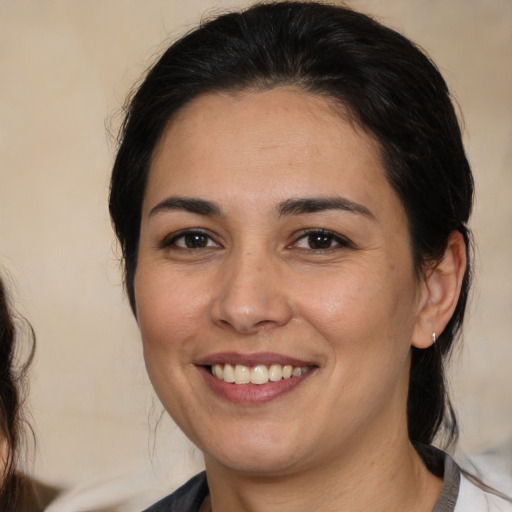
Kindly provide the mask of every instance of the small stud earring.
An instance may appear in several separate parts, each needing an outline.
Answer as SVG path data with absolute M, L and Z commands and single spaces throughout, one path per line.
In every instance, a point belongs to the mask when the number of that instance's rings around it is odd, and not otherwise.
M 436 334 L 434 331 L 432 334 L 432 343 L 435 344 L 437 340 Z

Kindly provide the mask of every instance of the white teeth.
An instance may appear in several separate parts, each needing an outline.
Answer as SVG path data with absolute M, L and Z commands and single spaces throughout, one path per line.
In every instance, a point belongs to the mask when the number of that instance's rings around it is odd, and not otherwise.
M 309 371 L 309 367 L 294 367 L 290 365 L 285 365 L 273 364 L 268 367 L 265 365 L 257 365 L 252 368 L 244 365 L 238 365 L 234 366 L 230 364 L 214 364 L 211 369 L 212 373 L 217 379 L 222 380 L 228 383 L 243 384 L 252 384 L 261 385 L 269 382 L 276 382 L 282 379 L 288 379 L 294 377 L 299 377 Z
M 268 382 L 269 378 L 269 371 L 266 366 L 262 365 L 258 365 L 253 367 L 251 371 L 251 376 L 250 381 L 254 384 L 264 384 Z
M 291 377 L 292 376 L 293 368 L 291 365 L 285 365 L 283 368 L 283 378 L 286 379 Z
M 283 369 L 281 365 L 274 365 L 276 364 L 269 366 L 269 380 L 273 382 L 281 380 L 283 377 Z
M 222 365 L 218 364 L 214 364 L 212 370 L 213 368 L 213 373 L 218 379 L 222 380 L 223 378 L 223 369 Z
M 249 367 L 241 365 L 237 365 L 235 366 L 234 375 L 234 382 L 237 384 L 246 384 L 250 383 L 251 372 L 249 368 Z
M 227 364 L 224 367 L 223 376 L 223 380 L 226 382 L 231 383 L 235 382 L 235 377 L 233 365 Z

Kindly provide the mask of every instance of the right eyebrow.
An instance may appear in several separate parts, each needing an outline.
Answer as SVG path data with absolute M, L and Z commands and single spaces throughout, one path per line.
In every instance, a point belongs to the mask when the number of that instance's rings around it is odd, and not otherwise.
M 221 216 L 221 209 L 216 203 L 196 198 L 191 198 L 172 196 L 161 201 L 150 210 L 149 217 L 150 217 L 157 213 L 177 210 L 181 210 L 199 215 L 214 216 Z
M 278 207 L 278 213 L 280 216 L 305 214 L 319 212 L 329 210 L 339 210 L 362 216 L 375 221 L 375 216 L 368 208 L 361 204 L 340 196 L 332 197 L 310 197 L 289 199 L 281 203 Z

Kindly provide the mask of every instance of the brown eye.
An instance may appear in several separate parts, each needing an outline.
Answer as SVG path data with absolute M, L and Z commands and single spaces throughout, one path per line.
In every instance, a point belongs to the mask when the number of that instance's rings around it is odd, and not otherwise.
M 206 235 L 198 233 L 185 234 L 187 235 L 182 236 L 182 244 L 178 243 L 176 244 L 180 246 L 183 244 L 186 248 L 192 249 L 206 247 L 209 239 Z
M 333 236 L 331 235 L 320 233 L 316 233 L 308 235 L 307 240 L 310 249 L 326 249 L 332 247 L 333 241 Z
M 331 250 L 355 247 L 350 241 L 337 233 L 326 230 L 310 230 L 303 234 L 293 245 L 295 247 L 301 249 L 305 249 L 314 251 Z
M 207 248 L 216 248 L 220 246 L 214 241 L 210 235 L 202 231 L 197 231 L 182 231 L 171 238 L 163 242 L 162 247 L 167 248 L 189 249 L 191 250 Z

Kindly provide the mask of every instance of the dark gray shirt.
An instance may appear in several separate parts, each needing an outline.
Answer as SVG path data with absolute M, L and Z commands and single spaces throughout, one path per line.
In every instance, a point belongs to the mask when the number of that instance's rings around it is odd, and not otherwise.
M 432 512 L 453 512 L 458 498 L 461 475 L 460 469 L 450 456 L 433 447 L 423 445 L 416 448 L 430 471 L 437 476 L 443 477 L 444 481 L 442 490 L 438 500 Z M 150 507 L 144 512 L 198 512 L 209 491 L 205 471 L 195 476 L 173 493 Z

